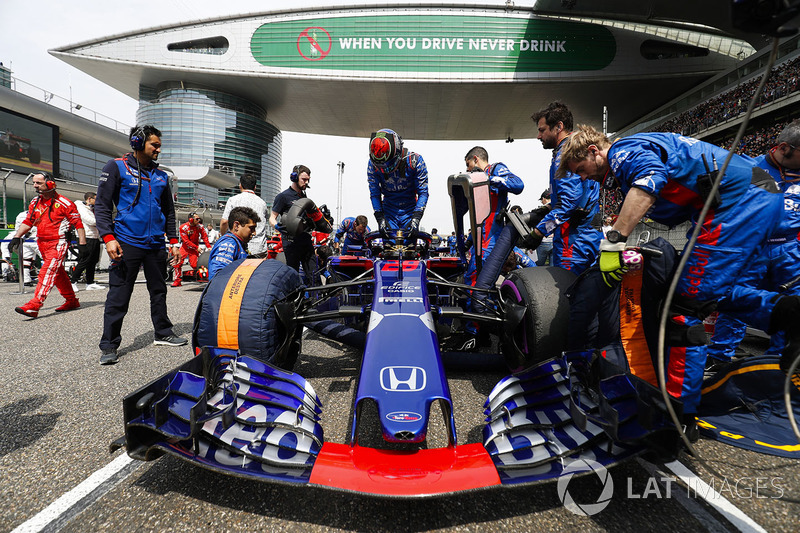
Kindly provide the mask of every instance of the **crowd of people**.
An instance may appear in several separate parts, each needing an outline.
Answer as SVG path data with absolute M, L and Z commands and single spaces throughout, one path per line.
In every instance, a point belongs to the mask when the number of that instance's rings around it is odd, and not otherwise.
M 756 76 L 743 83 L 688 110 L 654 127 L 653 131 L 678 133 L 685 136 L 690 136 L 737 117 L 745 112 L 760 82 L 760 77 Z M 800 86 L 800 58 L 796 58 L 774 67 L 756 105 L 761 106 L 774 101 L 797 91 Z

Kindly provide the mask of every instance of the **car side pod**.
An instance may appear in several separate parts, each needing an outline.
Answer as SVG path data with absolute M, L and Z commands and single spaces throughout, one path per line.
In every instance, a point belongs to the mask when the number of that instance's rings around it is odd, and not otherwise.
M 480 443 L 410 451 L 384 450 L 359 446 L 326 442 L 318 455 L 308 483 L 344 490 L 383 496 L 418 497 L 448 494 L 468 490 L 472 490 L 500 485 L 500 477 L 489 455 Z

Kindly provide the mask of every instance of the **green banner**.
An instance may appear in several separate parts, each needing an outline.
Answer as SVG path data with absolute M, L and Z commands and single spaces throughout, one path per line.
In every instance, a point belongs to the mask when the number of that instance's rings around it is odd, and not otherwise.
M 616 42 L 610 31 L 603 26 L 555 20 L 481 16 L 477 11 L 475 16 L 455 15 L 372 15 L 323 18 L 270 22 L 262 25 L 255 31 L 251 40 L 251 50 L 256 62 L 269 67 L 338 70 L 365 72 L 386 71 L 412 73 L 500 73 L 529 73 L 555 71 L 581 71 L 602 69 L 612 61 L 616 53 Z

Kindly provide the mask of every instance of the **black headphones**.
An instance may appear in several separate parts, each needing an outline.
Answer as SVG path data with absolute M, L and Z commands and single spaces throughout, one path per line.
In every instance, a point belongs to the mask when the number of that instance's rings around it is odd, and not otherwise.
M 143 127 L 137 126 L 135 130 L 131 134 L 129 138 L 129 142 L 131 147 L 134 151 L 140 151 L 144 149 L 147 137 Z
M 290 175 L 290 179 L 291 181 L 296 183 L 299 181 L 299 177 L 298 170 L 299 165 L 296 165 L 293 169 Z

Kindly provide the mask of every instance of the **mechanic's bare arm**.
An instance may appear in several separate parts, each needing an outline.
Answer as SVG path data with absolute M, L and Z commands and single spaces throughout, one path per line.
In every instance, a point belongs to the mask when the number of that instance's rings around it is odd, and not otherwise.
M 76 230 L 78 235 L 78 241 L 79 245 L 85 245 L 86 243 L 86 237 L 85 230 L 84 228 L 80 228 Z
M 626 196 L 617 219 L 612 229 L 619 231 L 623 235 L 630 235 L 634 230 L 639 221 L 642 219 L 656 201 L 656 197 L 641 189 L 634 187 L 629 190 Z
M 224 218 L 220 220 L 220 236 L 225 235 L 228 231 L 228 219 Z
M 27 225 L 28 224 L 21 223 L 14 236 L 14 238 L 20 238 L 28 232 L 31 228 L 31 226 Z
M 271 213 L 269 222 L 271 226 L 273 226 L 277 225 L 277 218 L 279 215 L 279 213 L 272 211 Z

